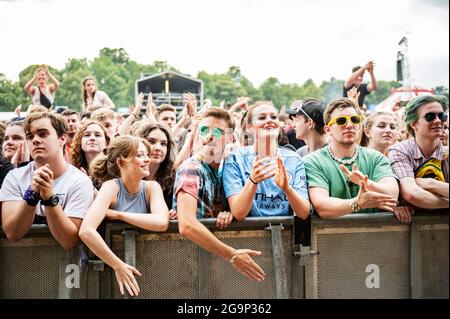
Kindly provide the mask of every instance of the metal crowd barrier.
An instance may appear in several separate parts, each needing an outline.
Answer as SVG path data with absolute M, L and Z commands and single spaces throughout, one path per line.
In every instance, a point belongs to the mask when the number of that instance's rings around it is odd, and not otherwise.
M 294 221 L 294 217 L 249 218 L 240 223 L 234 222 L 225 230 L 215 228 L 215 219 L 201 220 L 218 238 L 236 248 L 247 248 L 262 251 L 262 255 L 253 258 L 266 272 L 266 279 L 262 282 L 251 281 L 239 273 L 226 261 L 211 254 L 179 235 L 177 222 L 171 222 L 169 230 L 163 233 L 153 233 L 118 223 L 107 223 L 105 234 L 106 242 L 118 256 L 141 271 L 142 275 L 138 280 L 141 290 L 140 298 L 211 298 L 260 299 L 277 298 L 448 298 L 448 241 L 448 213 L 415 215 L 411 225 L 400 224 L 390 213 L 355 214 L 331 220 L 323 220 L 314 215 L 308 223 Z M 114 272 L 91 254 L 87 263 L 80 264 L 80 246 L 65 252 L 51 236 L 46 226 L 34 225 L 27 237 L 15 243 L 10 243 L 0 229 L 0 298 L 71 298 L 76 299 L 121 298 Z M 74 267 L 79 272 L 77 288 L 72 281 Z
M 141 271 L 142 275 L 138 280 L 141 290 L 141 298 L 292 298 L 293 217 L 278 217 L 274 218 L 251 218 L 239 223 L 232 223 L 226 230 L 220 230 L 215 227 L 215 219 L 200 220 L 206 227 L 210 228 L 217 237 L 236 248 L 247 248 L 262 251 L 262 255 L 253 258 L 263 268 L 267 278 L 262 282 L 251 281 L 236 271 L 230 263 L 211 254 L 179 235 L 177 222 L 172 222 L 167 233 L 154 233 L 142 230 L 120 223 L 110 223 L 106 225 L 105 240 L 115 254 Z M 64 251 L 51 236 L 46 226 L 34 225 L 27 237 L 15 243 L 10 243 L 0 231 L 0 298 L 123 298 L 119 291 L 114 272 L 99 260 L 90 256 L 88 264 L 80 267 L 80 282 L 79 289 L 70 284 L 71 269 L 79 265 L 80 247 Z
M 449 294 L 448 282 L 449 272 L 449 241 L 448 212 L 443 213 L 428 213 L 414 216 L 411 225 L 400 224 L 391 214 L 386 213 L 349 215 L 335 220 L 323 220 L 316 217 L 312 218 L 311 254 L 310 261 L 305 267 L 305 298 L 448 298 Z

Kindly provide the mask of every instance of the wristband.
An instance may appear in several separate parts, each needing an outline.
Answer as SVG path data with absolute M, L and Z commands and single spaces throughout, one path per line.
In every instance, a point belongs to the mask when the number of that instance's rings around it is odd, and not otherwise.
M 249 180 L 254 184 L 256 185 L 259 184 L 254 181 L 253 180 L 251 177 L 252 176 L 249 176 Z

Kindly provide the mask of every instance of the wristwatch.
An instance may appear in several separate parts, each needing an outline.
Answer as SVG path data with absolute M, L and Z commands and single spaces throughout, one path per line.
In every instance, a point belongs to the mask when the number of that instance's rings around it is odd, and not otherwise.
M 23 199 L 26 201 L 27 205 L 34 207 L 38 204 L 41 199 L 40 194 L 34 191 L 33 192 L 31 185 L 29 185 L 23 195 Z
M 51 196 L 46 200 L 41 199 L 41 204 L 45 206 L 51 206 L 53 207 L 59 204 L 59 198 L 56 194 Z

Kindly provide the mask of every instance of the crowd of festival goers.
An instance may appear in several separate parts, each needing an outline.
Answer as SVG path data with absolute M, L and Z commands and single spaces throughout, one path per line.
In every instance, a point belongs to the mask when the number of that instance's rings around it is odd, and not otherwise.
M 306 221 L 312 213 L 324 218 L 334 218 L 354 213 L 391 212 L 400 223 L 410 223 L 415 210 L 449 208 L 448 115 L 448 100 L 443 96 L 429 95 L 417 97 L 407 103 L 400 103 L 390 112 L 368 112 L 363 99 L 377 88 L 373 61 L 356 68 L 344 85 L 342 97 L 325 104 L 313 97 L 293 102 L 284 115 L 269 101 L 251 101 L 246 97 L 238 97 L 233 105 L 214 106 L 208 98 L 201 106 L 197 95 L 186 92 L 183 96 L 184 107 L 180 113 L 170 104 L 154 105 L 151 93 L 139 94 L 136 105 L 131 105 L 128 114 L 116 114 L 114 103 L 105 92 L 99 90 L 93 76 L 82 80 L 82 113 L 68 108 L 61 112 L 54 110 L 54 98 L 60 84 L 44 65 L 23 88 L 33 99 L 25 117 L 18 116 L 0 125 L 1 154 L 0 161 L 0 186 L 1 222 L 4 233 L 10 241 L 17 241 L 26 236 L 33 224 L 47 224 L 52 235 L 65 250 L 76 246 L 80 240 L 97 256 L 114 270 L 122 294 L 139 295 L 140 289 L 135 277 L 141 275 L 139 271 L 116 256 L 97 229 L 104 220 L 121 221 L 146 230 L 161 232 L 167 230 L 170 220 L 177 220 L 180 234 L 206 250 L 228 261 L 247 278 L 262 281 L 266 274 L 251 257 L 262 254 L 247 247 L 232 247 L 216 237 L 199 219 L 216 218 L 217 228 L 225 228 L 232 222 L 239 222 L 248 217 L 295 216 Z M 366 71 L 370 77 L 370 83 L 362 83 Z

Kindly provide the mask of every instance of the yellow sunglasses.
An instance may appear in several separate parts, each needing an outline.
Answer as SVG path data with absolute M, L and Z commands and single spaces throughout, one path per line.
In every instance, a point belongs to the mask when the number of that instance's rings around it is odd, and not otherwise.
M 339 126 L 343 126 L 346 125 L 349 120 L 355 125 L 361 124 L 362 120 L 362 116 L 360 115 L 353 115 L 351 116 L 339 116 L 329 121 L 327 125 L 330 126 L 335 123 Z

